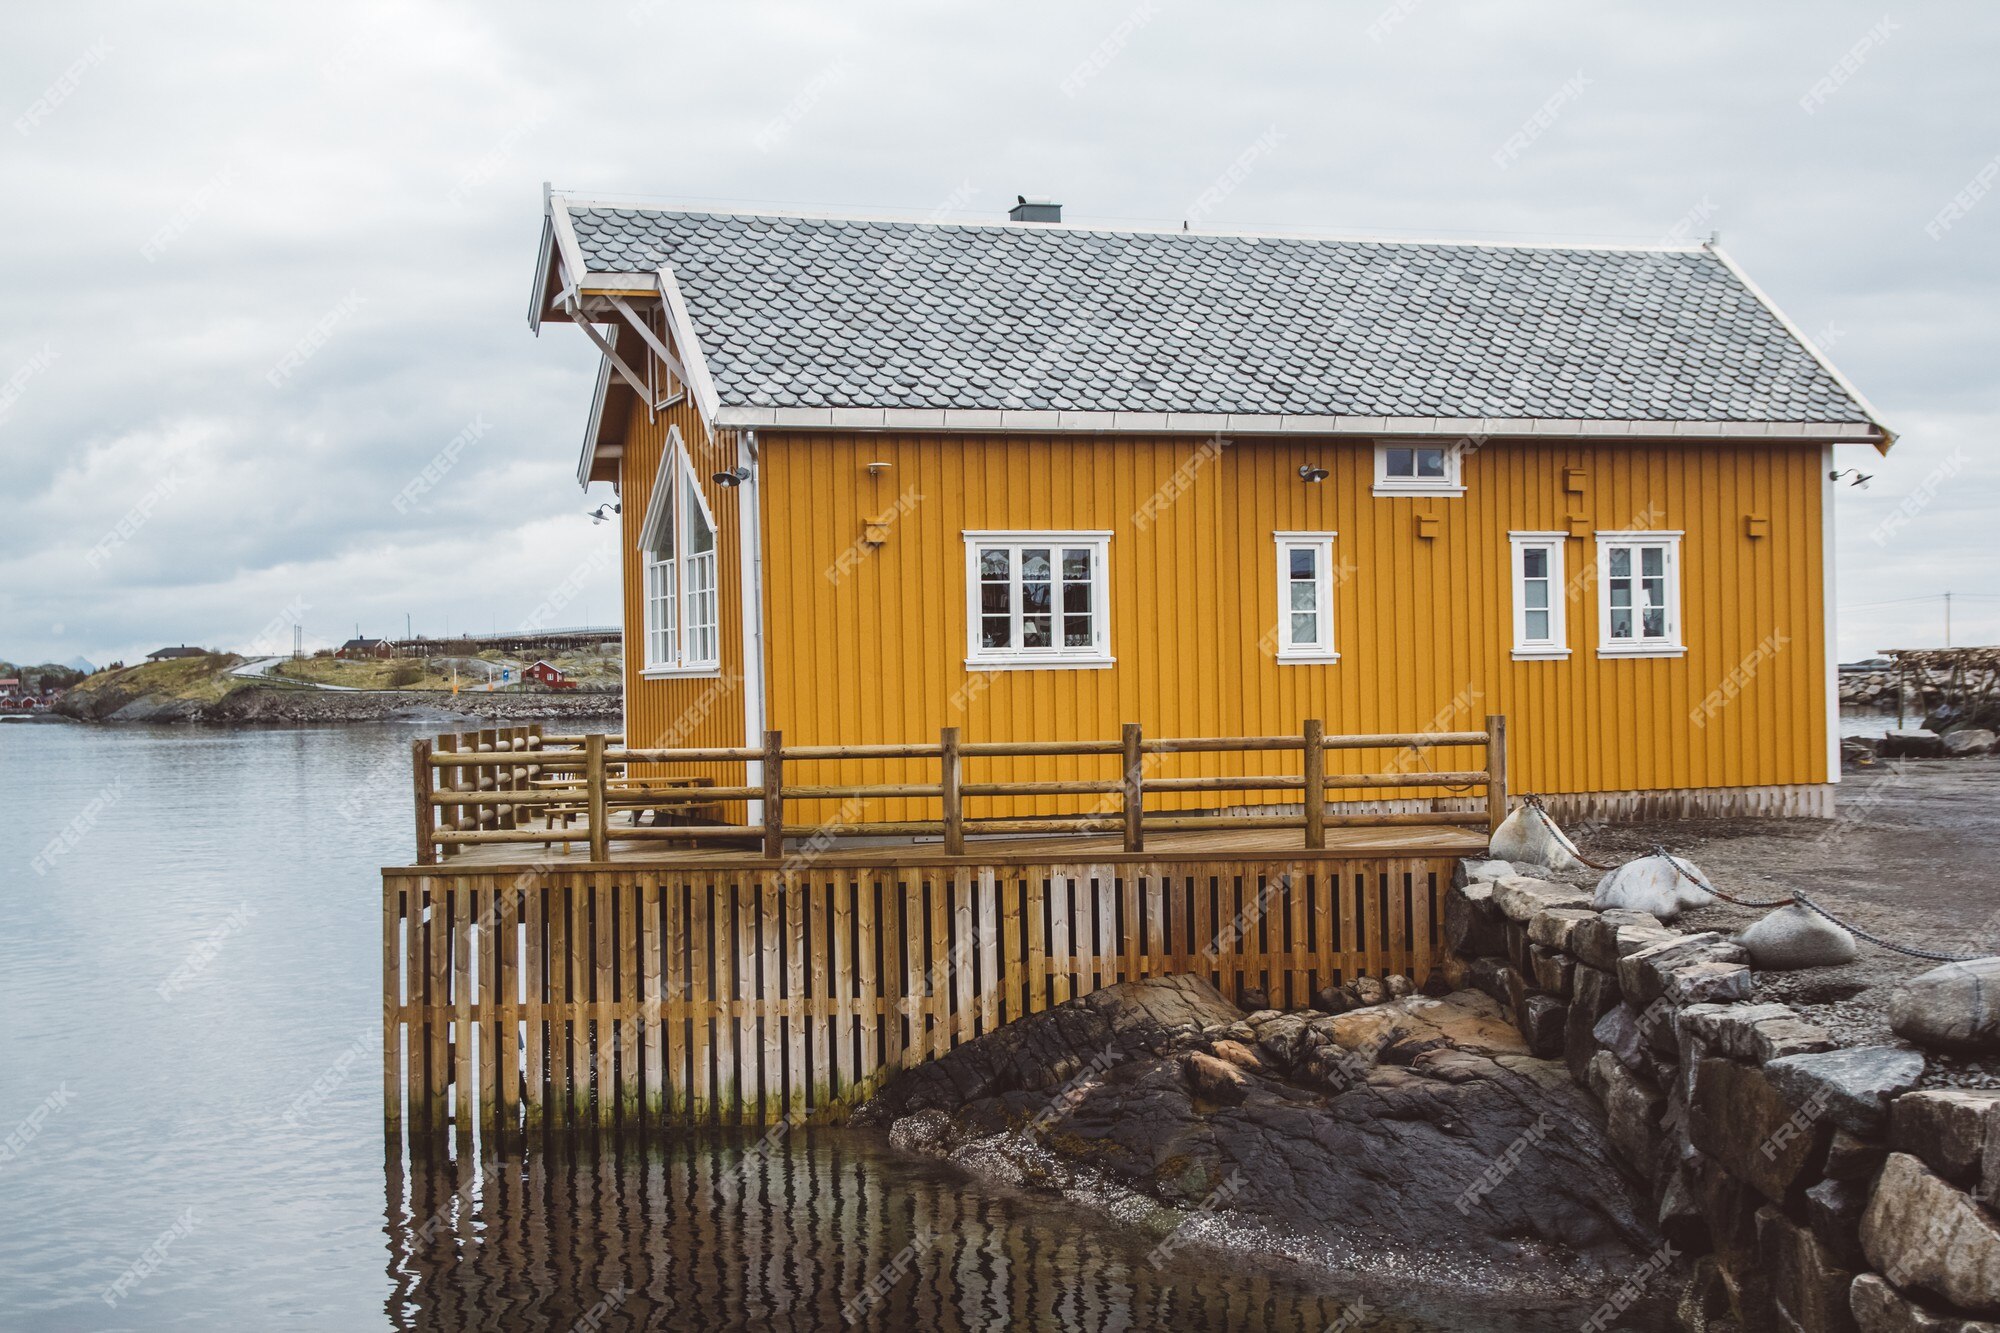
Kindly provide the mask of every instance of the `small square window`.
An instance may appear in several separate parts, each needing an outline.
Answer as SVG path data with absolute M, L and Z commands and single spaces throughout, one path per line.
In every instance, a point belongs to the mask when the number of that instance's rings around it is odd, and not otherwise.
M 1377 496 L 1404 494 L 1437 495 L 1459 495 L 1464 492 L 1461 477 L 1462 447 L 1459 443 L 1437 444 L 1377 444 L 1374 492 Z
M 1680 656 L 1685 652 L 1680 626 L 1679 532 L 1602 532 L 1597 535 L 1599 547 L 1599 653 L 1603 656 Z

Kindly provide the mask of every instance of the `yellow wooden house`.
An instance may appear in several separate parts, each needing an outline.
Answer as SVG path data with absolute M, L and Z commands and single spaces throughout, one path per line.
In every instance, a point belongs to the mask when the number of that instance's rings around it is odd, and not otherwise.
M 573 322 L 602 352 L 577 478 L 615 485 L 621 501 L 628 746 L 754 746 L 773 728 L 792 746 L 931 742 L 949 725 L 972 741 L 1114 740 L 1127 722 L 1163 736 L 1294 735 L 1306 717 L 1348 734 L 1463 730 L 1496 713 L 1510 719 L 1512 786 L 1574 813 L 1830 813 L 1838 772 L 1832 590 L 1835 446 L 1892 440 L 1866 401 L 1718 248 L 1501 245 L 1096 229 L 1066 224 L 1044 203 L 980 224 L 642 208 L 548 192 L 530 323 Z M 1028 757 L 993 767 L 997 777 L 1060 779 L 1082 773 L 1078 759 Z M 919 803 L 884 799 L 840 818 L 900 818 Z M 1427 809 L 1428 794 L 1369 791 L 1378 806 Z M 884 760 L 872 780 L 893 784 L 904 770 Z

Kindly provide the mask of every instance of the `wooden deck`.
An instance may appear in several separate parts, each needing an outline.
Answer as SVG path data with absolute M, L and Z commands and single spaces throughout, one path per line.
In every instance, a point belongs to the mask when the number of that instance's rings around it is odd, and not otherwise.
M 940 840 L 875 842 L 850 839 L 822 848 L 788 847 L 788 857 L 772 860 L 758 847 L 666 847 L 655 841 L 610 839 L 608 862 L 592 863 L 587 838 L 542 846 L 515 844 L 472 845 L 454 852 L 441 865 L 400 867 L 384 873 L 435 874 L 464 870 L 581 869 L 595 864 L 662 868 L 696 866 L 715 869 L 776 869 L 807 858 L 816 867 L 924 865 L 1130 864 L 1162 861 L 1267 860 L 1309 860 L 1383 856 L 1465 857 L 1483 855 L 1489 841 L 1484 830 L 1448 825 L 1406 825 L 1327 829 L 1324 849 L 1307 849 L 1302 829 L 1231 828 L 1225 816 L 1214 830 L 1183 830 L 1149 834 L 1144 851 L 1127 852 L 1118 834 L 1083 834 L 1030 837 L 967 837 L 965 856 L 948 855 Z M 749 830 L 744 843 L 756 842 L 756 830 Z

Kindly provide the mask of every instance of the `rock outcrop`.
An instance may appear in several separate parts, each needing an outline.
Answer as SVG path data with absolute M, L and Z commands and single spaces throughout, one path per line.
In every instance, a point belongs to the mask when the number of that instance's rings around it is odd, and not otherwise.
M 1315 1011 L 1243 1013 L 1202 980 L 1173 975 L 1116 985 L 1005 1026 L 893 1079 L 858 1115 L 862 1123 L 912 1126 L 899 1136 L 971 1163 L 1003 1160 L 1032 1179 L 1053 1155 L 1064 1173 L 1082 1168 L 1161 1204 L 1195 1206 L 1227 1185 L 1231 1211 L 1327 1243 L 1365 1269 L 1372 1254 L 1406 1277 L 1428 1257 L 1451 1266 L 1555 1273 L 1567 1291 L 1590 1291 L 1619 1282 L 1659 1244 L 1617 1155 L 1643 1154 L 1653 1108 L 1640 1104 L 1623 1120 L 1632 1140 L 1613 1150 L 1594 1108 L 1557 1063 L 1535 1058 L 1491 997 L 1466 991 L 1440 999 L 1410 996 L 1334 1015 Z M 922 1137 L 915 1117 L 939 1115 L 949 1127 Z

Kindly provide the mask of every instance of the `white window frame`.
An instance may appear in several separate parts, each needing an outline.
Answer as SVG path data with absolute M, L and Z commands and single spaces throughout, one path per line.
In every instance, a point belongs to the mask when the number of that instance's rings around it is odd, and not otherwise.
M 720 530 L 677 428 L 670 427 L 640 530 L 638 543 L 642 584 L 642 677 L 649 679 L 720 675 Z M 687 651 L 695 599 L 689 527 L 684 510 L 678 509 L 691 494 L 714 539 L 707 557 L 710 573 L 708 599 L 713 616 L 710 642 L 714 652 L 703 657 L 691 657 Z M 663 627 L 657 617 L 656 570 L 667 563 L 672 565 L 672 586 L 668 593 L 671 622 Z M 664 559 L 657 552 L 662 525 L 671 514 L 674 552 Z M 667 642 L 665 655 L 654 652 L 663 631 Z
M 1283 664 L 1334 663 L 1340 661 L 1335 639 L 1333 543 L 1338 534 L 1331 531 L 1274 531 L 1273 537 L 1276 548 L 1277 638 L 1276 660 Z M 1291 638 L 1291 552 L 1302 548 L 1315 553 L 1315 582 L 1319 633 L 1314 643 L 1300 646 Z
M 1681 531 L 1641 530 L 1633 531 L 1601 531 L 1597 533 L 1598 657 L 1682 657 L 1686 650 L 1683 639 L 1681 595 Z M 1617 547 L 1634 547 L 1634 629 L 1643 625 L 1637 598 L 1640 558 L 1638 548 L 1659 547 L 1664 549 L 1665 636 L 1655 638 L 1614 640 L 1611 636 L 1611 597 L 1610 552 Z
M 1511 552 L 1510 594 L 1513 605 L 1513 657 L 1517 660 L 1558 660 L 1570 657 L 1567 621 L 1566 532 L 1532 531 L 1509 532 Z M 1549 586 L 1549 636 L 1544 639 L 1530 639 L 1527 630 L 1527 608 L 1525 593 L 1525 554 L 1529 549 L 1548 552 L 1547 579 Z
M 1462 480 L 1463 444 L 1460 440 L 1442 441 L 1435 439 L 1397 440 L 1377 440 L 1375 446 L 1373 494 L 1378 497 L 1403 495 L 1462 496 L 1465 490 Z M 1388 471 L 1388 451 L 1392 449 L 1415 449 L 1435 448 L 1443 450 L 1444 476 L 1437 478 L 1391 476 Z
M 1110 650 L 1109 543 L 1113 534 L 1108 530 L 964 530 L 967 622 L 967 668 L 980 671 L 1039 669 L 1102 669 L 1116 664 Z M 982 547 L 1088 548 L 1092 556 L 1091 605 L 1093 641 L 1088 647 L 1063 647 L 1059 593 L 1052 603 L 1056 647 L 1024 650 L 1021 646 L 1021 608 L 1017 592 L 1011 606 L 1014 646 L 993 649 L 982 645 L 981 620 L 982 615 L 980 552 Z M 1019 588 L 1019 555 L 1012 560 L 1013 586 Z M 1060 570 L 1060 554 L 1054 560 Z

